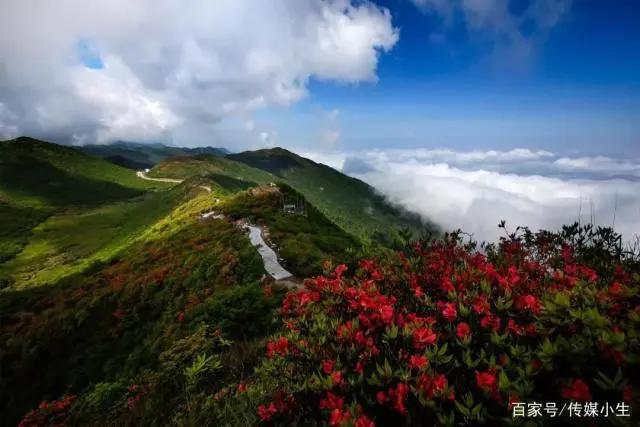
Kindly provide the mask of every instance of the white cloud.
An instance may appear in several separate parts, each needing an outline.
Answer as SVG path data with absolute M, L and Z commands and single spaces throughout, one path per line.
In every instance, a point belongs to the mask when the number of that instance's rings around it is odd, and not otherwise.
M 261 145 L 263 147 L 272 147 L 276 145 L 277 140 L 277 136 L 278 136 L 276 131 L 263 131 L 258 134 Z
M 579 158 L 558 157 L 551 152 L 521 149 L 504 152 L 498 151 L 457 152 L 449 150 L 377 150 L 360 153 L 324 154 L 306 153 L 313 159 L 344 171 L 371 184 L 391 199 L 449 229 L 461 228 L 482 240 L 494 240 L 500 233 L 497 224 L 504 219 L 510 226 L 527 225 L 533 229 L 556 228 L 579 219 L 588 222 L 593 218 L 597 224 L 612 225 L 615 216 L 615 228 L 629 239 L 640 231 L 640 159 L 628 160 L 599 157 Z M 617 177 L 614 172 L 620 165 L 626 172 L 625 177 Z
M 379 52 L 391 49 L 398 40 L 398 31 L 393 28 L 389 12 L 368 2 L 345 0 L 275 0 L 267 2 L 246 0 L 189 1 L 169 0 L 142 1 L 106 0 L 52 2 L 44 0 L 4 0 L 0 23 L 0 101 L 4 107 L 0 119 L 0 129 L 61 139 L 106 140 L 113 138 L 162 139 L 174 134 L 196 135 L 199 128 L 205 141 L 211 126 L 234 115 L 246 116 L 256 109 L 271 105 L 291 105 L 306 95 L 310 78 L 346 82 L 375 81 Z M 100 56 L 105 68 L 97 70 L 85 69 L 77 52 L 79 43 Z

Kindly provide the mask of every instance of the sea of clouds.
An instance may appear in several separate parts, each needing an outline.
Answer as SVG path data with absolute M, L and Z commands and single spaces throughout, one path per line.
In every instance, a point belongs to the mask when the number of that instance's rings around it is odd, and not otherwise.
M 575 221 L 613 227 L 630 242 L 640 231 L 640 159 L 623 159 L 599 156 L 593 157 L 571 157 L 550 152 L 525 149 L 515 149 L 507 151 L 455 151 L 443 149 L 394 150 L 390 149 L 348 153 L 304 153 L 307 157 L 326 164 L 369 183 L 393 201 L 437 223 L 446 230 L 461 228 L 479 240 L 493 240 L 503 233 L 496 226 L 503 219 L 511 230 L 520 225 L 526 225 L 533 229 L 553 229 Z

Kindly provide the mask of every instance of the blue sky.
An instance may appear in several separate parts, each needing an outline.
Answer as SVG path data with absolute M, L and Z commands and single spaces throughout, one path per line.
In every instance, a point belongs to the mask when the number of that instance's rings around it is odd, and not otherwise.
M 0 36 L 0 138 L 23 134 L 73 144 L 129 140 L 193 146 L 215 144 L 234 150 L 273 145 L 341 151 L 375 148 L 449 148 L 454 150 L 532 148 L 574 155 L 640 155 L 640 0 L 272 0 L 265 2 L 246 0 L 189 1 L 167 0 L 156 10 L 153 0 L 144 0 L 135 5 L 123 0 L 97 0 L 90 6 L 80 0 L 46 3 L 35 9 L 20 0 L 7 0 Z M 35 29 L 16 43 L 14 35 L 27 23 Z
M 394 201 L 449 229 L 461 227 L 481 238 L 494 238 L 499 220 L 548 229 L 578 219 L 581 212 L 599 224 L 614 224 L 624 235 L 633 236 L 640 228 L 640 0 L 214 0 L 94 0 L 40 1 L 37 8 L 23 0 L 3 0 L 3 23 L 0 27 L 0 140 L 25 135 L 67 144 L 107 143 L 119 140 L 165 143 L 186 146 L 223 146 L 233 151 L 282 146 L 364 180 Z
M 533 53 L 525 59 L 502 63 L 499 50 L 501 42 L 487 35 L 488 28 L 470 32 L 462 16 L 446 27 L 439 13 L 420 10 L 412 2 L 404 0 L 388 0 L 377 2 L 391 11 L 394 26 L 400 29 L 399 41 L 390 52 L 381 54 L 377 72 L 378 81 L 373 83 L 344 84 L 312 80 L 309 86 L 310 96 L 292 108 L 269 110 L 258 116 L 278 129 L 281 140 L 291 143 L 304 139 L 310 124 L 322 109 L 340 111 L 340 142 L 341 148 L 446 147 L 457 149 L 506 149 L 516 147 L 541 148 L 558 152 L 615 155 L 640 153 L 640 1 L 574 1 L 554 26 L 533 37 Z M 511 1 L 511 10 L 514 16 L 526 9 L 531 2 Z M 537 32 L 523 23 L 520 29 L 524 35 Z

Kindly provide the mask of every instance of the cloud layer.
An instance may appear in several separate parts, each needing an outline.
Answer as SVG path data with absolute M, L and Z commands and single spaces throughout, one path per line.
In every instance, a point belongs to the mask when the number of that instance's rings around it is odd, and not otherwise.
M 640 159 L 617 159 L 605 157 L 561 157 L 547 151 L 534 151 L 527 149 L 516 149 L 509 151 L 479 151 L 459 152 L 448 150 L 375 150 L 362 153 L 325 155 L 309 153 L 310 157 L 368 182 L 391 199 L 437 223 L 447 230 L 459 228 L 471 233 L 479 240 L 494 240 L 500 233 L 496 226 L 503 218 L 512 227 L 525 224 L 533 229 L 548 228 L 554 229 L 577 220 L 604 225 L 612 225 L 629 240 L 640 231 Z
M 212 126 L 227 118 L 248 116 L 256 109 L 270 105 L 290 105 L 305 96 L 310 78 L 351 83 L 375 80 L 379 52 L 392 48 L 398 39 L 397 30 L 393 28 L 389 12 L 370 3 L 350 0 L 275 0 L 271 1 L 229 0 L 204 1 L 148 0 L 133 2 L 122 0 L 68 0 L 57 2 L 42 0 L 5 0 L 0 21 L 0 137 L 25 134 L 79 142 L 107 141 L 116 139 L 165 140 L 177 135 L 186 135 L 207 142 Z M 265 130 L 254 129 L 257 140 Z

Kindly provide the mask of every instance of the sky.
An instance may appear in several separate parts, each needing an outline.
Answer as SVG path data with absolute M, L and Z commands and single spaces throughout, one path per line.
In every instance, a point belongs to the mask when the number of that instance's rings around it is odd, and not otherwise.
M 640 139 L 640 2 L 632 0 L 272 0 L 266 3 L 249 0 L 188 1 L 172 0 L 4 0 L 0 24 L 0 140 L 25 135 L 68 144 L 106 143 L 121 140 L 191 146 L 222 146 L 234 151 L 275 146 L 287 147 L 371 183 L 388 197 L 450 228 L 460 226 L 484 238 L 493 238 L 499 219 L 549 228 L 583 216 L 602 224 L 613 224 L 629 236 L 640 230 Z

